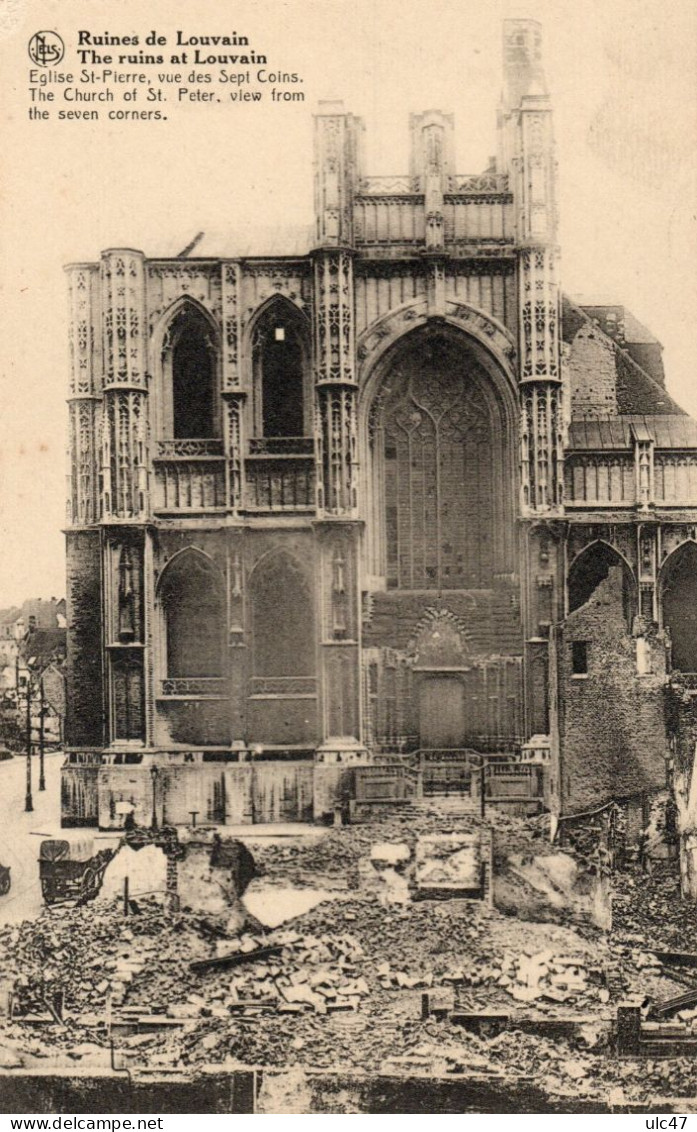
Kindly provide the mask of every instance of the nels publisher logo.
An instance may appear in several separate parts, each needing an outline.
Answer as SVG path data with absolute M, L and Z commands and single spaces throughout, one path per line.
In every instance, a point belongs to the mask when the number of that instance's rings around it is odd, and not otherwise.
M 60 63 L 64 56 L 65 48 L 63 40 L 57 33 L 50 31 L 39 31 L 32 36 L 28 45 L 29 56 L 33 63 L 40 66 L 54 66 Z

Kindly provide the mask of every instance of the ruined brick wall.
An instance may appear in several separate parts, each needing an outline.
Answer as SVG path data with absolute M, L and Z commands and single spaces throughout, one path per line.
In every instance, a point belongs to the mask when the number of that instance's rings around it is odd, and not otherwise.
M 676 772 L 691 778 L 695 752 L 697 748 L 697 698 L 687 679 L 681 673 L 674 673 L 666 690 L 666 704 L 668 723 Z
M 611 799 L 660 789 L 665 786 L 668 745 L 664 700 L 665 648 L 660 638 L 647 638 L 648 657 L 647 674 L 637 674 L 637 642 L 628 629 L 623 613 L 621 568 L 612 568 L 584 606 L 570 614 L 563 628 L 559 664 L 563 703 L 561 726 L 562 812 L 569 813 L 597 807 Z M 586 643 L 587 673 L 574 673 L 573 642 Z
M 580 328 L 574 337 L 568 361 L 573 415 L 604 416 L 617 413 L 616 369 L 615 348 L 593 324 L 587 323 Z
M 447 608 L 466 626 L 468 649 L 472 655 L 522 655 L 522 633 L 520 621 L 518 585 L 501 583 L 496 589 L 473 591 L 447 591 L 441 595 L 392 591 L 371 594 L 371 610 L 363 625 L 363 643 L 365 647 L 388 647 L 396 649 L 406 649 L 413 637 L 419 622 L 430 607 Z
M 95 530 L 85 531 L 74 531 L 67 534 L 67 641 L 65 742 L 68 747 L 100 746 L 104 740 L 104 719 L 102 679 L 100 532 Z

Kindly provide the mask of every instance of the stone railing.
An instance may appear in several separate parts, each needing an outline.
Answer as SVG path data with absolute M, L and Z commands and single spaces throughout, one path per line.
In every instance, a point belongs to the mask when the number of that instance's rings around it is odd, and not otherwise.
M 359 194 L 372 195 L 395 195 L 419 193 L 419 180 L 409 176 L 391 175 L 393 176 L 377 176 L 365 177 L 360 180 L 358 190 Z
M 223 440 L 216 438 L 208 438 L 198 439 L 193 438 L 189 439 L 172 439 L 162 440 L 157 443 L 155 455 L 156 460 L 188 459 L 193 458 L 198 459 L 212 457 L 222 457 L 224 453 Z
M 228 683 L 224 677 L 172 677 L 161 680 L 161 697 L 183 697 L 200 698 L 213 696 L 217 698 L 223 696 L 227 693 Z
M 154 510 L 184 512 L 200 512 L 224 509 L 226 501 L 224 457 L 209 456 L 201 458 L 178 458 L 158 460 L 155 464 Z
M 313 457 L 293 455 L 277 456 L 251 456 L 246 460 L 245 475 L 246 484 L 245 507 L 251 511 L 283 511 L 312 510 L 316 507 L 315 490 L 315 462 Z
M 543 784 L 544 767 L 534 764 L 504 763 L 487 763 L 484 768 L 485 799 L 493 802 L 542 801 L 544 793 Z
M 634 457 L 631 453 L 603 454 L 590 453 L 567 456 L 565 463 L 565 501 L 566 505 L 581 504 L 622 506 L 634 505 L 636 501 L 636 478 Z
M 293 457 L 314 456 L 314 437 L 260 437 L 250 439 L 248 451 L 250 457 L 286 456 Z
M 449 178 L 449 186 L 447 191 L 453 194 L 478 194 L 505 193 L 509 192 L 509 179 L 508 174 L 488 173 L 477 175 L 467 175 L 457 174 Z
M 312 677 L 299 677 L 293 676 L 282 677 L 277 676 L 273 677 L 253 677 L 250 681 L 250 696 L 271 696 L 275 697 L 282 696 L 303 697 L 316 695 L 316 679 Z
M 509 174 L 486 173 L 484 174 L 455 174 L 446 178 L 444 187 L 446 193 L 457 194 L 499 194 L 509 192 Z M 420 178 L 407 175 L 364 176 L 359 182 L 358 195 L 409 195 L 418 194 L 423 191 Z
M 654 457 L 654 482 L 655 498 L 658 503 L 691 504 L 697 494 L 697 457 L 694 453 L 674 451 L 656 451 Z

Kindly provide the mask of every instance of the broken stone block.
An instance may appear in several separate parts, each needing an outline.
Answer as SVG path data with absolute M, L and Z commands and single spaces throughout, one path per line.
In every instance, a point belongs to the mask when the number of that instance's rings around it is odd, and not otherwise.
M 574 1080 L 579 1080 L 587 1076 L 587 1071 L 583 1064 L 577 1061 L 568 1060 L 564 1062 L 559 1066 L 564 1075 Z
M 534 986 L 532 987 L 515 984 L 508 988 L 508 993 L 517 1001 L 528 1003 L 535 1001 L 540 998 L 543 992 L 539 987 Z
M 0 1047 L 0 1069 L 16 1069 L 24 1066 L 24 1059 L 13 1047 Z
M 393 866 L 411 860 L 411 851 L 408 844 L 404 843 L 379 843 L 372 846 L 370 852 L 370 859 L 373 861 Z

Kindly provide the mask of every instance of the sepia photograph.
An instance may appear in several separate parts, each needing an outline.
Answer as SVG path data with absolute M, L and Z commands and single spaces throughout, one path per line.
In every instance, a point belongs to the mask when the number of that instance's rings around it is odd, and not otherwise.
M 178 1130 L 177 1115 L 273 1115 L 635 1115 L 637 1127 L 686 1129 L 697 1110 L 697 47 L 697 8 L 654 0 L 494 0 L 152 0 L 0 0 L 1 239 L 0 590 L 0 1114 L 3 1128 Z

